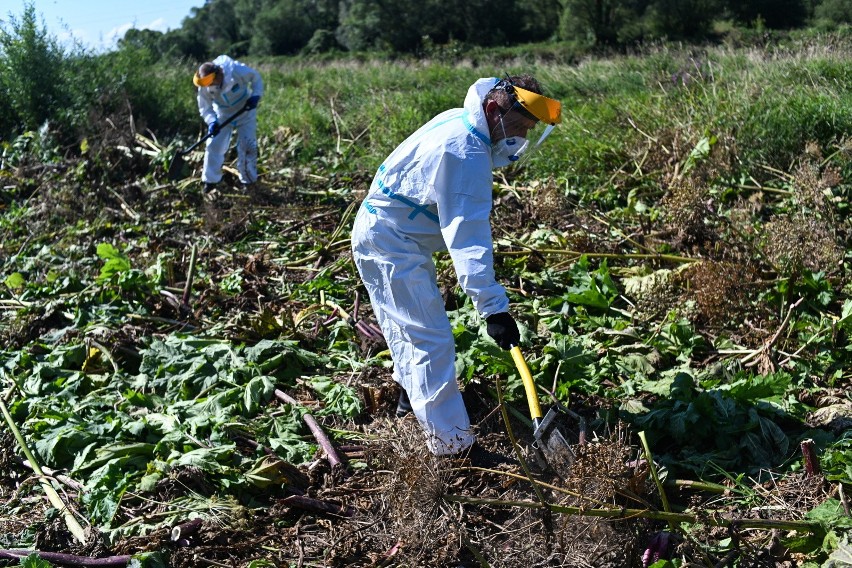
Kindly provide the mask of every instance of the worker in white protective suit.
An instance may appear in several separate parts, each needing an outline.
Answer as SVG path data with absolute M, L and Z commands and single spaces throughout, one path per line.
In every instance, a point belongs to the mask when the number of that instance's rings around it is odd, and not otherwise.
M 252 68 L 226 55 L 221 55 L 211 62 L 202 63 L 192 79 L 197 88 L 197 102 L 200 115 L 207 125 L 209 137 L 206 144 L 202 179 L 206 193 L 214 190 L 217 183 L 221 181 L 225 155 L 229 147 L 232 131 L 237 131 L 237 168 L 242 186 L 248 188 L 257 181 L 257 168 L 258 148 L 256 136 L 257 125 L 256 108 L 263 94 L 264 85 L 260 74 Z M 238 116 L 223 126 L 233 115 Z
M 560 120 L 561 103 L 541 95 L 539 83 L 527 74 L 504 79 L 482 78 L 470 86 L 462 108 L 448 110 L 433 118 L 399 145 L 378 169 L 369 192 L 357 214 L 352 233 L 352 254 L 393 358 L 395 381 L 402 387 L 397 416 L 412 410 L 425 433 L 428 447 L 434 455 L 457 455 L 474 445 L 475 439 L 456 379 L 454 337 L 437 282 L 433 253 L 448 249 L 461 286 L 487 324 L 487 333 L 505 350 L 519 343 L 520 333 L 510 313 L 506 290 L 495 280 L 490 215 L 492 205 L 493 169 L 515 163 L 530 146 L 526 136 L 539 124 L 545 128 L 537 143 L 541 143 Z

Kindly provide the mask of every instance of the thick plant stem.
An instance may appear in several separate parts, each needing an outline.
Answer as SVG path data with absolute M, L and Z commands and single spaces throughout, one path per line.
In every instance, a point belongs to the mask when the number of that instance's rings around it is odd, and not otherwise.
M 703 491 L 715 493 L 724 493 L 730 489 L 723 485 L 709 482 L 689 480 L 683 480 L 677 479 L 675 480 L 669 480 L 664 483 L 664 486 L 673 486 L 677 488 L 692 489 L 698 491 Z
M 196 266 L 197 256 L 197 244 L 192 244 L 189 266 L 186 281 L 182 297 L 182 304 L 186 306 L 189 303 Z
M 648 463 L 650 472 L 659 492 L 663 507 L 665 512 L 672 512 L 662 483 L 659 478 L 647 440 L 644 431 L 638 433 L 645 454 L 646 462 Z M 670 521 L 669 526 L 672 531 L 676 530 L 674 523 Z
M 815 443 L 813 439 L 806 439 L 801 442 L 800 445 L 804 462 L 805 470 L 808 477 L 812 477 L 821 474 L 821 469 L 819 459 L 816 454 L 815 447 Z
M 533 249 L 532 252 L 538 253 L 544 255 L 549 254 L 574 257 L 579 258 L 583 256 L 590 258 L 623 259 L 657 260 L 678 263 L 691 263 L 700 262 L 701 259 L 685 257 L 675 255 L 646 253 L 605 253 L 583 252 L 566 249 Z M 495 251 L 495 255 L 510 256 L 521 256 L 530 254 L 531 250 L 524 250 L 522 251 Z
M 508 436 L 512 444 L 514 452 L 525 473 L 527 478 L 530 482 L 538 498 L 543 505 L 547 503 L 540 487 L 537 482 L 533 478 L 528 466 L 521 453 L 517 440 L 511 427 L 506 406 L 503 399 L 502 390 L 499 378 L 496 378 L 495 382 L 501 414 L 505 424 Z
M 37 554 L 40 559 L 61 564 L 67 566 L 82 566 L 86 567 L 90 566 L 107 567 L 126 567 L 133 557 L 130 555 L 124 555 L 99 558 L 94 558 L 70 554 L 51 552 L 47 552 L 24 549 L 4 549 L 0 551 L 0 559 L 19 560 L 27 558 L 30 554 Z
M 78 522 L 71 511 L 63 501 L 44 474 L 34 456 L 28 447 L 21 433 L 15 424 L 6 406 L 4 401 L 0 398 L 0 409 L 10 429 L 25 455 L 29 461 L 33 470 L 39 477 L 39 482 L 47 497 L 53 507 L 60 511 L 70 532 L 81 544 L 86 542 L 85 530 Z
M 514 507 L 535 509 L 546 508 L 553 512 L 582 516 L 625 520 L 640 518 L 678 523 L 698 523 L 711 526 L 766 529 L 792 530 L 817 533 L 821 530 L 818 522 L 760 519 L 745 519 L 725 517 L 720 512 L 712 511 L 703 512 L 700 516 L 695 514 L 658 511 L 647 509 L 630 509 L 626 508 L 608 509 L 596 509 L 548 504 L 532 501 L 516 501 L 479 498 L 469 496 L 444 493 L 441 497 L 447 501 L 493 507 Z
M 330 465 L 333 469 L 344 467 L 342 461 L 330 440 L 313 416 L 309 412 L 304 412 L 302 416 L 318 443 L 323 449 L 326 454 Z M 277 398 L 289 404 L 303 408 L 299 402 L 279 389 L 275 389 L 274 393 Z

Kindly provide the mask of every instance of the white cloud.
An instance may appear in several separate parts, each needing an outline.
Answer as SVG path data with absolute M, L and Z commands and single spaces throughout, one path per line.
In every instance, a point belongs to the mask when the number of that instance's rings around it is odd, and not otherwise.
M 111 45 L 115 44 L 117 40 L 123 38 L 126 32 L 136 26 L 132 23 L 127 23 L 113 28 L 105 33 L 101 39 L 104 44 Z
M 162 32 L 166 32 L 168 29 L 168 22 L 163 18 L 157 18 L 148 24 L 139 28 L 144 29 L 148 29 Z
M 142 30 L 146 29 L 163 32 L 168 31 L 168 22 L 163 18 L 156 18 L 149 23 L 142 25 L 138 25 L 134 23 L 126 23 L 115 27 L 105 33 L 102 39 L 103 43 L 110 45 L 114 45 L 119 39 L 123 38 L 127 31 L 134 28 Z

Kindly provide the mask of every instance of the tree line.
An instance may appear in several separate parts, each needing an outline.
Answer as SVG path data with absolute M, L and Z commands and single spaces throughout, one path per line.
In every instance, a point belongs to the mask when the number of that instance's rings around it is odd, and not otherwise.
M 135 115 L 146 118 L 147 127 L 173 134 L 192 112 L 187 99 L 170 96 L 171 89 L 186 82 L 186 67 L 174 63 L 206 61 L 223 52 L 241 58 L 299 54 L 333 56 L 350 53 L 372 53 L 379 57 L 447 55 L 459 58 L 495 46 L 546 50 L 552 45 L 562 56 L 604 49 L 626 49 L 649 41 L 674 40 L 690 43 L 712 39 L 733 31 L 749 42 L 748 31 L 791 30 L 801 28 L 829 31 L 842 26 L 841 34 L 852 28 L 852 2 L 845 0 L 545 0 L 534 2 L 507 0 L 208 0 L 203 6 L 192 9 L 179 28 L 165 32 L 131 28 L 119 42 L 118 49 L 105 53 L 93 53 L 78 46 L 69 50 L 47 31 L 32 2 L 25 2 L 23 13 L 0 19 L 0 99 L 0 141 L 3 153 L 9 153 L 8 142 L 21 132 L 34 131 L 50 121 L 53 135 L 70 142 L 91 133 L 99 119 L 132 109 Z M 148 80 L 151 73 L 159 78 L 155 83 Z
M 847 0 L 540 0 L 534 3 L 517 0 L 305 0 L 209 0 L 184 19 L 180 28 L 166 32 L 130 29 L 121 40 L 123 44 L 142 47 L 164 55 L 176 55 L 202 60 L 223 52 L 238 56 L 263 56 L 372 51 L 421 54 L 431 46 L 449 44 L 489 47 L 553 40 L 570 42 L 581 48 L 629 46 L 639 42 L 663 40 L 700 41 L 712 36 L 722 23 L 763 31 L 815 27 L 827 30 L 852 23 L 852 3 Z

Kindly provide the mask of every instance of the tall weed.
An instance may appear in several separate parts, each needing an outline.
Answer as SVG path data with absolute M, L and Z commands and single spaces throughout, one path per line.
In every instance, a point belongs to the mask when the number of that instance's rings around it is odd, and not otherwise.
M 54 117 L 56 109 L 62 108 L 67 102 L 67 76 L 62 64 L 66 54 L 55 38 L 49 35 L 43 23 L 39 25 L 33 4 L 25 4 L 24 11 L 20 18 L 10 15 L 7 26 L 0 23 L 0 95 L 5 103 L 0 106 L 0 133 L 4 138 L 24 130 L 34 130 L 47 120 Z

